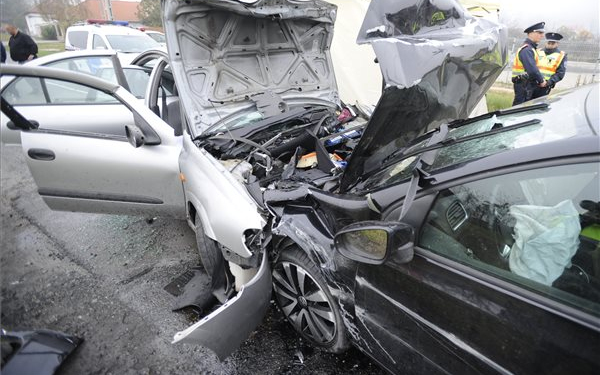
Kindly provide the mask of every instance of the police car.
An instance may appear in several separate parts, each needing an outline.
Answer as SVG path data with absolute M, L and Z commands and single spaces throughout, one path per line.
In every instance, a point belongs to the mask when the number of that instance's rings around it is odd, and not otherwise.
M 83 50 L 98 49 L 103 50 L 110 49 L 118 51 L 119 59 L 122 65 L 127 65 L 140 53 L 148 49 L 160 47 L 159 43 L 142 31 L 129 27 L 127 21 L 87 20 L 86 23 L 71 26 L 67 29 L 65 39 L 65 50 Z

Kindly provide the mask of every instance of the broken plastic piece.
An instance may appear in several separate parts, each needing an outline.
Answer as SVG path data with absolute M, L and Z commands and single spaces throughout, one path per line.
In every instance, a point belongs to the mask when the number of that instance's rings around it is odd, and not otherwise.
M 242 287 L 239 293 L 228 301 L 222 306 L 198 322 L 182 331 L 175 334 L 173 343 L 183 342 L 202 345 L 214 351 L 220 360 L 224 360 L 237 348 L 262 321 L 269 305 L 272 287 L 271 272 L 267 256 L 263 255 L 261 266 L 257 274 L 246 284 Z
M 2 330 L 0 335 L 2 343 L 2 355 L 3 361 L 6 360 L 1 369 L 3 375 L 29 374 L 48 375 L 54 374 L 63 362 L 77 347 L 84 340 L 80 338 L 64 334 L 59 332 L 47 330 L 42 330 L 19 332 L 9 332 Z M 8 348 L 15 352 L 11 353 L 5 352 Z
M 317 156 L 317 152 L 312 152 L 302 156 L 297 163 L 297 168 L 313 168 L 318 165 Z M 341 157 L 335 153 L 329 154 L 330 160 L 334 163 L 337 167 L 339 162 L 343 162 L 343 165 L 345 168 L 345 163 Z
M 338 118 L 337 118 L 340 123 L 344 123 L 350 121 L 356 117 L 356 113 L 352 108 L 348 107 L 344 107 Z

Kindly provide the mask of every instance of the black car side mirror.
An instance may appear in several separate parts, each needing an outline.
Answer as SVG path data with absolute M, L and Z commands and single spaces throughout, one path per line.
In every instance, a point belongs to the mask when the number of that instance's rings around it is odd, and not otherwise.
M 414 229 L 408 224 L 397 222 L 364 221 L 364 222 L 355 223 L 345 227 L 337 233 L 334 239 L 334 243 L 337 250 L 344 256 L 348 258 L 359 262 L 371 264 L 382 264 L 392 252 L 396 259 L 402 263 L 406 263 L 412 260 L 414 253 L 413 245 L 414 243 Z
M 145 137 L 143 133 L 140 128 L 134 125 L 127 125 L 125 126 L 126 136 L 130 144 L 136 148 L 138 148 L 144 145 L 145 143 Z

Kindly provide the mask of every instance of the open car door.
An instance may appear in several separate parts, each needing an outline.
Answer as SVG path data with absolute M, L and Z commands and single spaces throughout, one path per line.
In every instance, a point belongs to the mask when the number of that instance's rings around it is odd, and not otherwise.
M 38 84 L 31 84 L 31 80 L 21 79 L 3 74 L 1 84 L 2 95 L 25 117 L 35 119 L 41 117 L 45 118 L 44 127 L 49 128 L 68 129 L 77 128 L 83 125 L 90 127 L 97 127 L 99 132 L 110 133 L 120 133 L 124 135 L 123 119 L 130 115 L 125 108 L 117 108 L 107 103 L 89 99 L 86 103 L 59 102 L 65 97 L 57 96 L 53 90 L 56 86 L 45 87 L 46 91 Z M 120 85 L 131 92 L 131 88 L 118 59 L 116 51 L 98 50 L 93 51 L 80 51 L 54 54 L 30 61 L 26 66 L 43 66 L 61 69 L 76 73 L 80 73 L 104 79 Z M 21 131 L 10 126 L 3 120 L 0 129 L 3 144 L 19 144 Z M 82 123 L 82 116 L 88 117 L 86 122 Z
M 61 115 L 70 126 L 61 127 L 57 119 L 46 116 L 31 118 L 19 117 L 9 98 L 2 94 L 2 122 L 21 130 L 21 143 L 28 165 L 42 198 L 51 209 L 85 212 L 164 215 L 185 218 L 185 208 L 182 184 L 180 180 L 178 159 L 181 149 L 181 137 L 175 136 L 172 129 L 121 86 L 88 75 L 50 68 L 22 66 L 2 66 L 2 74 L 14 75 L 25 85 L 38 88 L 47 101 L 46 107 L 66 105 L 86 107 L 88 103 L 102 103 L 123 115 L 118 127 L 113 128 L 112 118 L 108 109 L 105 116 L 91 118 L 84 113 L 71 113 L 67 106 Z M 49 128 L 44 125 L 51 120 L 55 126 Z M 126 126 L 131 136 L 132 144 L 128 142 Z M 107 119 L 109 125 L 103 124 L 103 119 Z

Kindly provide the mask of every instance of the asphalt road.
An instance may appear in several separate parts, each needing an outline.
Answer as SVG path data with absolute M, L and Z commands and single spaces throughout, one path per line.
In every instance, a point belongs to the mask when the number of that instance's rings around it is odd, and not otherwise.
M 301 341 L 273 304 L 263 323 L 235 353 L 222 363 L 206 348 L 184 344 L 170 344 L 174 333 L 192 324 L 196 318 L 193 314 L 172 312 L 170 308 L 175 298 L 163 289 L 169 282 L 199 262 L 193 233 L 184 221 L 160 218 L 150 224 L 142 217 L 51 212 L 38 195 L 20 148 L 1 145 L 0 184 L 1 238 L 0 243 L 1 327 L 8 330 L 51 329 L 82 337 L 85 341 L 68 359 L 60 370 L 59 374 L 267 374 L 375 374 L 383 372 L 356 349 L 341 355 L 334 355 L 310 348 Z

